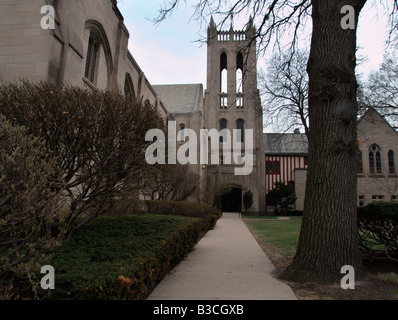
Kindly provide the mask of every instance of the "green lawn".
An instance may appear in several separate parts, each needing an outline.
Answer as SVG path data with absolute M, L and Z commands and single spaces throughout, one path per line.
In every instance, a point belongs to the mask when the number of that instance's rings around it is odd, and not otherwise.
M 279 218 L 276 216 L 244 216 L 241 218 L 252 220 L 275 220 Z
M 295 216 L 290 218 L 290 220 L 285 220 L 253 219 L 246 219 L 245 222 L 258 238 L 273 249 L 285 259 L 290 260 L 295 256 L 299 236 L 302 218 Z

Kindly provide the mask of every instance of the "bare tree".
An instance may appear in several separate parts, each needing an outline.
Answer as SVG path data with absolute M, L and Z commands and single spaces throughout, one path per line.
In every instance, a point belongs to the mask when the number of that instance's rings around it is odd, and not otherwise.
M 38 138 L 27 134 L 25 128 L 13 126 L 0 114 L 0 254 L 0 300 L 7 299 L 43 298 L 46 294 L 40 293 L 38 286 L 37 270 L 45 263 L 49 253 L 60 244 L 65 230 L 62 222 L 63 198 L 59 191 L 62 187 L 62 171 L 56 166 L 56 160 L 48 155 L 44 141 Z M 57 223 L 59 232 L 55 232 L 53 227 Z
M 76 87 L 61 86 L 45 83 L 35 84 L 25 82 L 16 84 L 5 84 L 0 87 L 0 113 L 4 114 L 12 123 L 26 127 L 28 133 L 43 138 L 49 151 L 57 160 L 57 164 L 64 172 L 65 193 L 68 200 L 69 208 L 66 218 L 67 225 L 71 226 L 76 219 L 84 215 L 84 219 L 70 231 L 69 236 L 102 213 L 108 210 L 115 198 L 119 198 L 139 191 L 139 181 L 149 167 L 145 159 L 145 151 L 149 143 L 145 139 L 146 132 L 153 128 L 162 128 L 164 123 L 154 107 L 142 101 L 129 99 L 121 95 L 107 91 L 95 92 Z
M 357 34 L 359 15 L 367 0 L 237 0 L 230 2 L 207 0 L 197 0 L 196 11 L 198 17 L 207 14 L 220 14 L 224 23 L 240 13 L 250 13 L 257 25 L 256 36 L 252 39 L 251 44 L 258 43 L 260 51 L 266 49 L 273 37 L 277 40 L 293 28 L 291 50 L 296 48 L 298 30 L 309 17 L 312 21 L 312 32 L 310 53 L 307 68 L 309 79 L 308 102 L 308 114 L 310 129 L 308 133 L 309 147 L 309 160 L 303 218 L 297 252 L 292 263 L 280 277 L 293 281 L 332 282 L 341 280 L 340 270 L 345 265 L 352 265 L 359 277 L 364 267 L 360 256 L 357 223 L 357 205 L 356 201 L 357 177 L 357 86 L 355 71 L 356 66 Z M 162 20 L 175 9 L 180 0 L 171 0 L 161 10 L 158 21 Z M 398 0 L 394 0 L 393 5 L 385 0 L 387 8 L 389 4 L 391 26 L 395 27 L 397 23 Z
M 379 111 L 381 115 L 385 116 L 393 126 L 398 127 L 398 67 L 397 56 L 391 53 L 392 54 L 385 55 L 384 60 L 379 69 L 379 70 L 372 72 L 365 87 L 365 93 L 362 97 L 361 102 L 365 107 L 373 107 Z
M 303 127 L 307 135 L 309 130 L 308 117 L 308 75 L 306 69 L 308 58 L 308 52 L 297 50 L 294 55 L 287 53 L 275 53 L 268 62 L 266 70 L 259 73 L 260 90 L 262 94 L 263 106 L 263 110 L 268 121 L 265 125 L 276 124 L 279 128 L 283 127 L 286 132 L 293 127 Z
M 190 171 L 188 166 L 177 164 L 175 165 L 159 165 L 152 167 L 152 169 L 147 172 L 143 178 L 141 185 L 141 193 L 145 196 L 152 200 L 171 201 L 184 201 L 194 194 L 199 187 L 200 183 L 199 175 Z

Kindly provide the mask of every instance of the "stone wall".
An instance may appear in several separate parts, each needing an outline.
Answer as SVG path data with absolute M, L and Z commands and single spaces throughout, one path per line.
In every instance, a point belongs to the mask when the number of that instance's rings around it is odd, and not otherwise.
M 40 80 L 79 86 L 95 90 L 111 90 L 124 93 L 126 78 L 129 78 L 135 96 L 148 100 L 153 105 L 157 105 L 160 113 L 165 117 L 167 112 L 162 105 L 148 80 L 131 53 L 128 50 L 129 33 L 124 24 L 124 19 L 113 0 L 59 0 L 55 1 L 37 0 L 3 0 L 0 4 L 0 81 L 11 82 L 24 78 L 34 82 Z M 94 81 L 90 81 L 85 76 L 87 56 L 90 32 L 97 34 L 100 42 L 97 58 L 96 69 Z M 45 30 L 41 28 L 41 21 L 45 14 L 41 14 L 41 7 L 51 3 L 55 9 L 55 29 Z

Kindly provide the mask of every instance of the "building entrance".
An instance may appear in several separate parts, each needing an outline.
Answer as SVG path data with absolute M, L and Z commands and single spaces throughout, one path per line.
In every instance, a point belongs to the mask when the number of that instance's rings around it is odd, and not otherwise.
M 225 212 L 241 212 L 242 204 L 242 190 L 238 188 L 233 188 L 230 193 L 223 196 L 222 199 L 222 211 Z

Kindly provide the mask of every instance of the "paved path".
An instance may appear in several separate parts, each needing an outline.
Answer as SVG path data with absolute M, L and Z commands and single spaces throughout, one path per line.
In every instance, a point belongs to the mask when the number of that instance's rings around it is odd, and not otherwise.
M 219 220 L 214 230 L 209 231 L 201 240 L 192 252 L 163 279 L 148 298 L 148 300 L 213 300 L 217 299 L 226 300 L 290 300 L 297 299 L 290 287 L 270 275 L 274 267 L 259 245 L 238 215 L 234 213 L 224 213 L 223 217 Z

